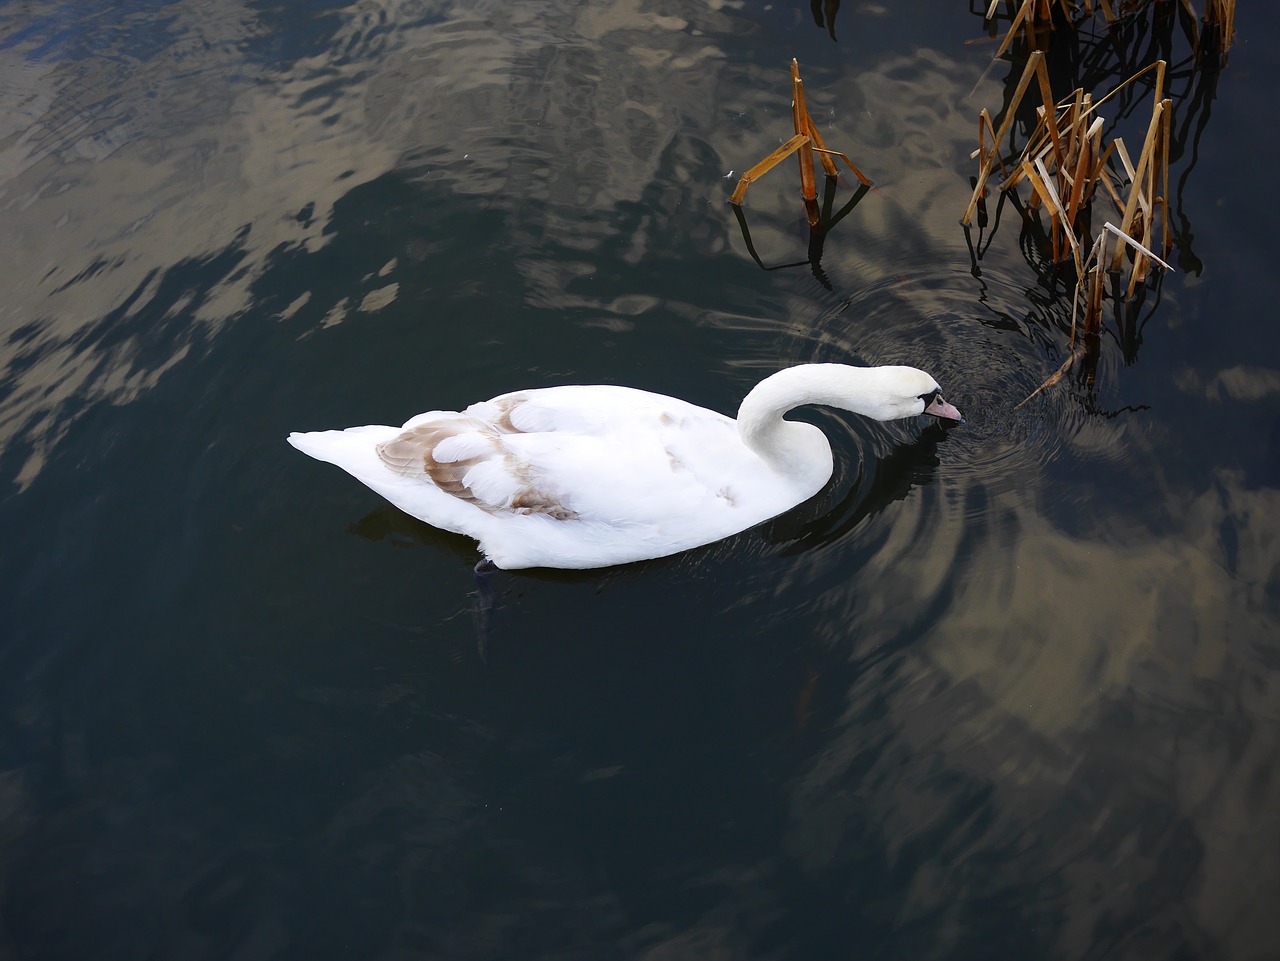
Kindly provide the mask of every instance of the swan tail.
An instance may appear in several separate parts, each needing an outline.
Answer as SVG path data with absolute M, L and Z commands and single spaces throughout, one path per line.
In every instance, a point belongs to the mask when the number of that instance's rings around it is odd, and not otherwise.
M 389 483 L 394 483 L 395 474 L 389 471 L 378 455 L 377 445 L 395 438 L 401 432 L 398 428 L 374 425 L 346 429 L 290 433 L 287 438 L 289 444 L 315 459 L 336 465 L 363 482 L 377 489 Z
M 411 475 L 391 470 L 378 454 L 378 445 L 394 440 L 401 435 L 403 428 L 376 425 L 336 430 L 291 433 L 286 439 L 292 446 L 315 459 L 336 465 L 403 511 L 431 525 L 482 540 L 488 529 L 485 513 L 469 502 L 439 489 L 423 474 Z

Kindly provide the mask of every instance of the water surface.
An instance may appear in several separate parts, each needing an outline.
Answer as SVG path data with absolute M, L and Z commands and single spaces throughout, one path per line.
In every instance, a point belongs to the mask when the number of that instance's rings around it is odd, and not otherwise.
M 1275 16 L 1249 9 L 1228 70 L 1178 81 L 1177 270 L 1148 298 L 1136 335 L 1104 337 L 1094 387 L 1070 381 L 1018 408 L 1068 350 L 1069 299 L 1029 264 L 1010 208 L 977 262 L 958 220 L 968 200 L 977 110 L 1001 107 L 1007 71 L 964 4 L 851 5 L 835 11 L 835 42 L 805 4 L 191 3 L 23 4 L 0 13 L 0 203 L 4 211 L 0 433 L 0 956 L 19 958 L 1263 958 L 1275 955 L 1280 877 L 1278 670 L 1280 663 L 1280 349 L 1270 331 L 1271 216 L 1240 160 L 1265 155 Z M 674 558 L 602 572 L 505 574 L 481 650 L 470 544 L 399 514 L 351 479 L 286 447 L 287 431 L 386 422 L 528 386 L 627 383 L 730 412 L 759 377 L 804 361 L 914 364 L 932 371 L 970 422 L 957 430 L 813 411 L 837 449 L 836 477 L 815 501 L 758 529 Z M 820 265 L 759 270 L 726 200 L 742 170 L 790 133 L 787 62 L 801 59 L 814 118 L 877 184 L 827 238 Z M 745 209 L 755 250 L 769 268 L 804 260 L 808 243 L 790 165 L 753 185 Z

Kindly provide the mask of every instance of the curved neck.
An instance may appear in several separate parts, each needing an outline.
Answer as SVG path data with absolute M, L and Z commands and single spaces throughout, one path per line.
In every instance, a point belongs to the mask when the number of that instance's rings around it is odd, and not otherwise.
M 747 394 L 738 411 L 737 426 L 743 442 L 775 469 L 790 474 L 824 471 L 829 474 L 831 467 L 830 446 L 821 430 L 809 424 L 784 420 L 784 414 L 796 407 L 811 404 L 831 405 L 869 416 L 876 416 L 875 406 L 863 398 L 859 382 L 873 369 L 852 369 L 846 366 L 830 364 L 810 364 L 784 369 L 763 380 Z M 852 370 L 858 370 L 858 376 L 851 377 Z

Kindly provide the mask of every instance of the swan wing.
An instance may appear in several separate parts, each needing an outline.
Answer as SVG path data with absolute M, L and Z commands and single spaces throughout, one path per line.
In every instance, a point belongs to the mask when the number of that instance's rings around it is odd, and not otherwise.
M 795 489 L 743 444 L 733 419 L 679 400 L 626 387 L 575 386 L 518 392 L 476 404 L 461 412 L 431 411 L 410 419 L 401 427 L 371 427 L 290 436 L 290 442 L 314 456 L 338 464 L 410 514 L 436 526 L 472 536 L 499 567 L 595 567 L 670 554 L 729 536 L 790 508 L 813 492 Z
M 506 395 L 459 412 L 433 412 L 412 418 L 394 439 L 380 443 L 376 451 L 388 470 L 424 481 L 489 513 L 544 514 L 551 518 L 621 526 L 674 521 L 715 508 L 734 508 L 742 495 L 734 475 L 751 477 L 762 465 L 742 444 L 729 417 L 677 400 L 624 387 L 558 387 Z

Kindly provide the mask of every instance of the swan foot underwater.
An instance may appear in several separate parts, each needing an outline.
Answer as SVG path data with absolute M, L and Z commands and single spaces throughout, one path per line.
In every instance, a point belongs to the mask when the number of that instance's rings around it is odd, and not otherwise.
M 533 568 L 591 569 L 662 557 L 727 538 L 791 509 L 815 495 L 833 475 L 832 451 L 824 432 L 816 426 L 783 418 L 794 407 L 813 404 L 839 408 L 882 421 L 927 415 L 962 423 L 960 412 L 944 400 L 938 383 L 926 372 L 906 366 L 856 367 L 839 364 L 808 364 L 784 369 L 764 379 L 742 400 L 737 419 L 666 396 L 621 386 L 560 386 L 507 393 L 459 411 L 432 411 L 414 416 L 401 427 L 373 426 L 289 434 L 288 442 L 306 454 L 342 468 L 403 511 L 431 525 L 476 539 L 487 563 L 503 569 Z

